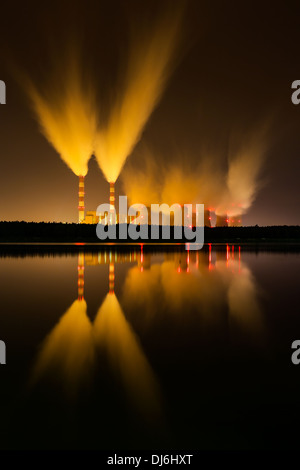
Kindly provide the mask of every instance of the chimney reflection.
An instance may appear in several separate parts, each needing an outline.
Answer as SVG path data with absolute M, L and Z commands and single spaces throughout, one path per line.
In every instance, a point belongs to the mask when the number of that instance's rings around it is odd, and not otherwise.
M 77 266 L 78 276 L 78 297 L 61 318 L 42 344 L 33 372 L 33 382 L 48 378 L 59 383 L 69 395 L 75 395 L 82 386 L 88 384 L 95 370 L 97 354 L 105 358 L 116 381 L 125 392 L 132 405 L 144 419 L 150 420 L 154 417 L 161 415 L 161 405 L 160 388 L 150 364 L 143 350 L 140 339 L 132 327 L 130 320 L 138 321 L 138 331 L 146 331 L 154 321 L 160 321 L 165 315 L 173 315 L 176 321 L 188 322 L 196 317 L 213 327 L 228 325 L 232 334 L 242 331 L 259 336 L 264 331 L 256 283 L 250 270 L 242 260 L 241 248 L 227 245 L 213 248 L 211 244 L 199 251 L 185 251 L 167 252 L 159 254 L 148 253 L 143 244 L 138 249 L 130 252 L 116 252 L 79 253 Z M 92 323 L 87 314 L 87 304 L 84 297 L 85 266 L 91 267 L 108 264 L 108 286 L 106 295 Z M 118 263 L 129 263 L 122 286 L 122 294 L 119 302 L 115 290 L 115 270 Z
M 32 385 L 45 378 L 61 386 L 69 397 L 76 396 L 80 388 L 93 373 L 95 364 L 96 351 L 106 356 L 116 379 L 122 386 L 133 406 L 140 415 L 149 422 L 153 422 L 161 417 L 161 405 L 160 388 L 153 371 L 143 351 L 140 341 L 126 318 L 115 293 L 115 263 L 133 260 L 143 264 L 146 260 L 146 265 L 150 266 L 151 257 L 144 257 L 142 248 L 139 259 L 135 253 L 128 254 L 108 253 L 79 254 L 77 267 L 78 277 L 78 298 L 61 318 L 57 324 L 43 342 L 34 367 L 32 377 Z M 109 264 L 109 277 L 108 292 L 92 324 L 87 315 L 87 306 L 84 296 L 84 275 L 85 261 L 88 266 Z

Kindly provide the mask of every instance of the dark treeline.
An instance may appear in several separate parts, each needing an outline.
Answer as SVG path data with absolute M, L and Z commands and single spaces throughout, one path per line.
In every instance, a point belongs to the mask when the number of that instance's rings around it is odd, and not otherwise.
M 107 242 L 115 242 L 111 240 L 102 241 L 97 238 L 96 231 L 96 225 L 53 223 L 0 222 L 0 243 L 88 243 L 99 244 Z M 300 242 L 300 226 L 272 226 L 266 227 L 252 226 L 250 227 L 215 227 L 213 228 L 205 227 L 204 238 L 205 243 L 246 243 L 257 242 L 261 243 L 268 242 L 295 243 Z M 172 242 L 176 243 L 190 241 L 185 238 L 179 239 L 174 239 L 174 227 L 170 227 L 171 236 L 169 240 L 158 239 L 154 241 L 161 243 L 168 243 Z M 148 228 L 149 239 L 137 239 L 137 243 L 144 243 L 151 242 L 151 227 Z M 122 240 L 123 243 L 132 243 L 132 240 Z M 119 242 L 118 237 L 118 225 L 116 242 Z

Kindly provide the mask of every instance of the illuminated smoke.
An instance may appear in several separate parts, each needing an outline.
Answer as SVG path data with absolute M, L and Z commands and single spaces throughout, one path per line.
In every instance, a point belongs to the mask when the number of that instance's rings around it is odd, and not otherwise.
M 228 300 L 230 317 L 230 322 L 232 326 L 241 328 L 252 334 L 257 342 L 264 328 L 261 308 L 258 301 L 257 290 L 256 284 L 250 271 L 243 263 L 240 268 L 240 272 L 238 276 L 233 276 L 228 291 Z
M 167 17 L 160 20 L 153 31 L 143 38 L 135 32 L 132 37 L 130 42 L 127 61 L 127 69 L 123 74 L 125 78 L 124 89 L 117 93 L 109 114 L 107 122 L 102 125 L 97 134 L 95 144 L 96 157 L 106 179 L 110 182 L 116 181 L 126 160 L 141 136 L 143 129 L 160 98 L 169 75 L 175 47 L 178 39 L 181 15 L 178 9 L 174 7 L 172 12 L 170 11 Z
M 141 169 L 137 168 L 132 164 L 126 166 L 122 173 L 122 184 L 124 189 L 124 193 L 128 198 L 130 204 L 142 204 L 149 206 L 154 203 L 160 203 L 161 199 L 162 185 L 160 179 L 161 171 L 153 156 L 148 149 L 144 149 L 142 153 L 139 154 L 140 160 L 144 162 L 144 167 Z
M 246 212 L 252 204 L 256 196 L 258 190 L 261 184 L 260 178 L 269 144 L 268 134 L 270 123 L 265 123 L 252 134 L 240 137 L 234 147 L 229 150 L 228 165 L 228 170 L 226 182 L 226 188 L 224 191 L 223 196 L 215 212 L 219 215 L 224 215 L 237 216 Z
M 210 253 L 175 253 L 164 255 L 164 260 L 153 264 L 147 269 L 142 270 L 137 266 L 129 269 L 124 285 L 122 302 L 127 315 L 139 323 L 139 329 L 147 330 L 154 324 L 167 316 L 172 314 L 172 321 L 186 321 L 187 316 L 197 313 L 200 317 L 202 326 L 224 327 L 224 306 L 228 306 L 229 317 L 226 310 L 226 326 L 228 322 L 233 334 L 238 340 L 238 334 L 242 332 L 247 336 L 261 340 L 265 334 L 262 313 L 258 296 L 258 288 L 251 272 L 245 263 L 240 260 L 238 252 L 234 258 L 234 252 L 228 249 L 226 253 L 222 252 L 216 254 L 217 260 L 214 264 L 210 264 Z M 143 311 L 143 317 L 136 314 Z
M 79 61 L 77 53 L 72 52 L 66 56 L 66 60 L 62 62 L 56 61 L 62 65 L 53 69 L 49 81 L 40 88 L 30 79 L 22 79 L 23 83 L 32 103 L 33 108 L 40 124 L 42 132 L 58 153 L 62 159 L 77 176 L 86 176 L 88 169 L 87 164 L 93 152 L 93 143 L 96 126 L 96 114 L 94 110 L 94 95 L 90 86 L 84 79 L 82 75 L 83 66 Z
M 222 277 L 224 282 L 227 287 L 227 297 L 229 312 L 229 323 L 233 337 L 238 338 L 242 332 L 252 338 L 257 344 L 262 342 L 265 332 L 262 310 L 258 298 L 258 288 L 252 273 L 245 263 L 233 258 L 231 253 L 227 251 L 227 261 L 222 260 L 216 261 L 216 269 Z
M 118 379 L 120 379 L 132 403 L 145 418 L 151 421 L 158 417 L 161 413 L 160 396 L 159 386 L 151 367 L 144 354 L 138 339 L 125 317 L 117 298 L 114 293 L 109 293 L 104 300 L 98 312 L 94 323 L 93 332 L 96 344 L 107 352 L 112 368 Z
M 72 396 L 76 395 L 82 383 L 84 383 L 90 374 L 94 364 L 94 352 L 92 338 L 92 326 L 90 321 L 87 316 L 87 303 L 83 300 L 76 300 L 62 317 L 43 343 L 34 369 L 32 382 L 35 383 L 43 378 L 49 378 L 53 382 L 59 382 L 59 386 L 63 388 L 68 395 Z
M 208 209 L 212 209 L 216 207 L 222 198 L 226 184 L 226 177 L 221 171 L 215 163 L 213 156 L 206 156 L 202 157 L 200 162 L 194 166 L 186 164 L 190 159 L 188 155 L 177 152 L 172 157 L 172 164 L 166 165 L 163 161 L 163 156 L 154 154 L 149 148 L 144 147 L 136 154 L 143 163 L 143 168 L 136 168 L 133 164 L 127 165 L 122 173 L 122 181 L 124 192 L 128 197 L 130 204 L 137 203 L 141 203 L 147 206 L 153 203 L 165 203 L 170 205 L 176 203 L 182 204 L 193 203 L 204 203 Z

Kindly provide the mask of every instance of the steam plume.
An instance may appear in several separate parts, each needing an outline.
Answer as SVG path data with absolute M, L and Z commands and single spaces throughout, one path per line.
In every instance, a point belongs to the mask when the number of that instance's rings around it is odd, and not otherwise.
M 143 40 L 135 33 L 131 39 L 129 47 L 127 69 L 125 73 L 125 82 L 123 90 L 114 100 L 106 123 L 98 131 L 95 144 L 96 157 L 99 165 L 102 170 L 107 181 L 112 182 L 116 181 L 126 160 L 141 136 L 143 129 L 160 98 L 170 72 L 170 67 L 178 37 L 181 16 L 179 10 L 175 8 L 169 15 L 158 23 L 153 31 Z
M 77 176 L 85 176 L 88 170 L 87 163 L 93 152 L 93 142 L 96 126 L 96 114 L 94 108 L 94 98 L 92 90 L 84 81 L 82 75 L 83 66 L 79 61 L 77 52 L 72 51 L 67 54 L 66 59 L 63 63 L 58 61 L 61 65 L 54 69 L 48 82 L 40 90 L 31 79 L 25 79 L 25 88 L 30 99 L 34 110 L 40 124 L 42 132 L 59 154 L 62 159 Z

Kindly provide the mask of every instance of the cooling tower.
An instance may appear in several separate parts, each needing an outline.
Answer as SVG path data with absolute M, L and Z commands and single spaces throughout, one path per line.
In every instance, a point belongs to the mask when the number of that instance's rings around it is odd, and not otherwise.
M 211 227 L 211 214 L 209 210 L 204 210 L 204 226 L 209 227 Z
M 84 188 L 84 176 L 79 176 L 79 193 L 78 191 L 79 199 L 79 203 L 78 207 L 79 215 L 79 223 L 82 223 L 84 220 L 85 215 L 84 214 L 85 207 L 84 206 L 84 193 L 85 195 Z
M 217 215 L 216 222 L 216 227 L 228 227 L 228 222 L 229 220 L 227 215 Z
M 229 218 L 229 226 L 232 227 L 240 227 L 242 224 L 242 220 L 241 215 L 236 215 L 238 216 L 230 217 Z

